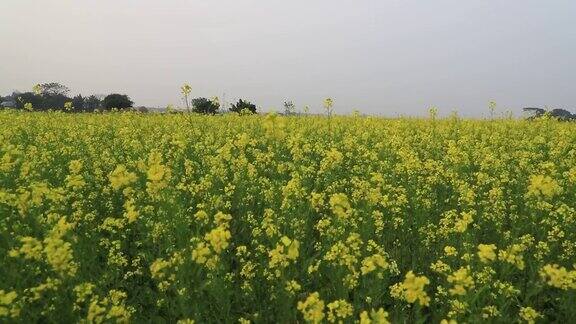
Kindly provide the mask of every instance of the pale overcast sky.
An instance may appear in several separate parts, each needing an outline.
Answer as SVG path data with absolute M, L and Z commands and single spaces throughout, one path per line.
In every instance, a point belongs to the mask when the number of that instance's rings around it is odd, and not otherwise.
M 221 96 L 225 92 L 228 101 L 241 97 L 249 99 L 265 110 L 273 108 L 281 111 L 283 101 L 292 100 L 299 108 L 309 104 L 313 111 L 320 111 L 322 98 L 334 97 L 336 112 L 345 113 L 355 108 L 365 113 L 393 116 L 397 114 L 422 115 L 434 104 L 445 114 L 457 109 L 463 116 L 480 116 L 487 113 L 489 100 L 496 100 L 500 109 L 508 108 L 519 114 L 522 107 L 547 105 L 576 111 L 576 1 L 572 0 L 362 0 L 289 0 L 0 0 L 0 93 L 5 95 L 14 90 L 27 91 L 36 83 L 55 81 L 68 85 L 74 93 L 90 94 L 127 93 L 138 105 L 151 106 L 181 105 L 179 86 L 188 81 L 193 87 L 193 96 Z

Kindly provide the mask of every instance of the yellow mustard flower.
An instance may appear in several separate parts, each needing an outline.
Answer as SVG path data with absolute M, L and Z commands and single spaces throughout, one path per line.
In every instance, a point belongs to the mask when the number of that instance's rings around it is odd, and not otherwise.
M 297 305 L 297 309 L 302 312 L 305 321 L 312 323 L 319 323 L 323 320 L 325 316 L 324 311 L 325 306 L 324 302 L 320 298 L 319 292 L 314 292 L 307 297 L 305 301 L 299 301 Z

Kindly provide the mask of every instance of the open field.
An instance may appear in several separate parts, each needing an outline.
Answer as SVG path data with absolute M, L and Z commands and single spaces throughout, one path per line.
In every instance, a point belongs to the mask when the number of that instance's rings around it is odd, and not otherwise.
M 576 316 L 576 124 L 551 121 L 428 119 L 384 119 L 364 117 L 198 116 L 179 115 L 26 113 L 0 111 L 0 322 L 185 322 L 319 322 L 404 323 L 454 321 L 463 322 L 572 322 Z

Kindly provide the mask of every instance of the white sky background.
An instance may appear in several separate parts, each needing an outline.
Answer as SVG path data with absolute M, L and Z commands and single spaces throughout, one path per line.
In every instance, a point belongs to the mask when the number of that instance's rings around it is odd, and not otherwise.
M 366 0 L 360 1 L 292 0 L 0 0 L 0 93 L 6 95 L 16 89 L 23 91 L 30 90 L 35 83 L 57 81 L 69 86 L 73 93 L 91 94 L 126 93 L 139 105 L 152 106 L 181 105 L 179 86 L 188 81 L 193 87 L 192 96 L 220 96 L 226 91 L 227 102 L 240 97 L 249 99 L 265 110 L 282 110 L 283 101 L 292 100 L 299 109 L 309 104 L 314 112 L 320 112 L 322 98 L 334 97 L 336 113 L 346 113 L 355 108 L 364 113 L 391 116 L 398 115 L 424 115 L 433 104 L 445 115 L 456 109 L 462 116 L 480 116 L 488 114 L 488 102 L 495 99 L 500 110 L 510 109 L 518 116 L 524 106 L 550 106 L 576 111 L 576 2 L 572 0 L 434 0 Z

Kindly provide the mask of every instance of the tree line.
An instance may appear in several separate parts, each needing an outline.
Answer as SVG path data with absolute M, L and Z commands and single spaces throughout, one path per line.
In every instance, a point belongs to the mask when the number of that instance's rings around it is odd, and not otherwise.
M 38 111 L 55 110 L 61 110 L 73 112 L 89 112 L 101 110 L 110 110 L 114 108 L 120 109 L 124 109 L 132 107 L 133 103 L 127 95 L 115 93 L 107 95 L 92 95 L 85 97 L 80 94 L 72 97 L 69 96 L 70 89 L 64 85 L 56 82 L 38 84 L 34 86 L 32 91 L 22 92 L 15 91 L 10 95 L 4 97 L 0 96 L 0 101 L 3 107 L 8 107 Z
M 133 108 L 133 102 L 127 95 L 115 93 L 107 95 L 92 95 L 85 97 L 80 94 L 73 97 L 69 96 L 70 89 L 64 85 L 55 82 L 34 85 L 32 91 L 22 92 L 14 92 L 10 95 L 4 97 L 0 96 L 0 108 L 7 107 L 25 110 L 36 111 L 58 110 L 69 112 L 88 112 L 103 111 L 115 109 L 123 110 Z M 186 84 L 180 89 L 188 111 L 201 114 L 215 114 L 222 111 L 218 96 L 210 99 L 201 97 L 189 99 L 192 88 Z M 240 99 L 237 102 L 230 104 L 227 111 L 246 114 L 253 114 L 257 112 L 256 105 L 247 100 Z M 179 111 L 168 105 L 167 111 L 172 112 Z M 146 109 L 138 109 L 141 111 L 146 111 Z
M 542 118 L 547 116 L 550 117 L 555 118 L 562 121 L 576 121 L 576 114 L 572 114 L 572 113 L 564 109 L 560 109 L 556 108 L 557 109 L 547 110 L 542 108 L 532 107 L 527 107 L 522 109 L 527 112 L 531 113 L 533 114 L 527 118 L 530 119 L 535 119 Z

